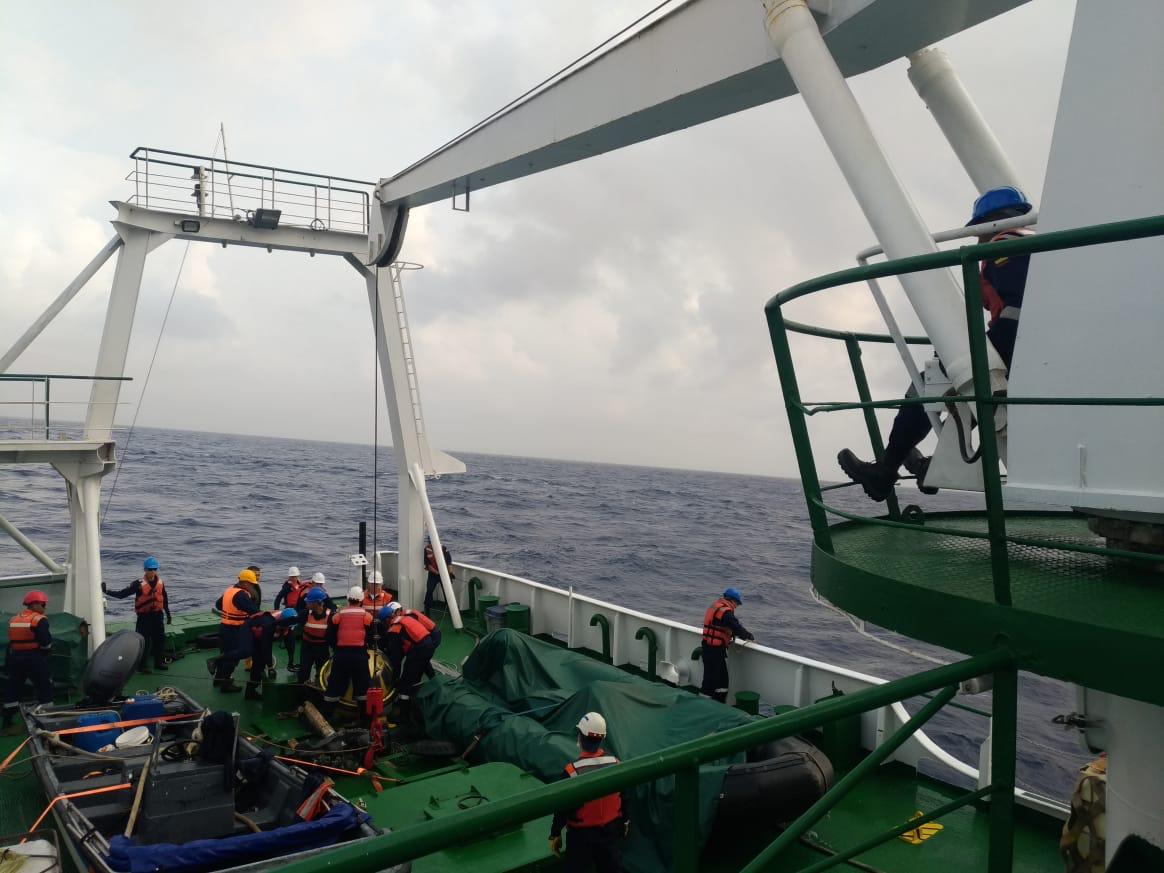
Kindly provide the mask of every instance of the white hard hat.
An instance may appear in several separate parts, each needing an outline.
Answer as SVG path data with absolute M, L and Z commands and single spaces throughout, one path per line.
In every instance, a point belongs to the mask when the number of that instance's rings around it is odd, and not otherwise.
M 300 569 L 296 566 L 290 566 L 287 572 L 288 577 L 298 577 L 300 574 Z
M 326 584 L 326 580 L 325 575 L 321 572 L 317 572 L 313 574 L 312 579 L 313 584 L 322 586 Z
M 383 584 L 383 574 L 379 571 L 374 571 L 371 575 L 369 582 L 373 584 Z
M 577 725 L 577 729 L 580 734 L 588 737 L 599 738 L 607 736 L 607 728 L 605 720 L 603 716 L 596 712 L 589 712 L 582 717 Z
M 358 586 L 354 586 L 349 589 L 347 596 L 348 600 L 362 600 L 364 596 L 363 589 Z
M 402 609 L 402 605 L 398 602 L 392 600 L 386 607 L 390 612 L 394 613 Z

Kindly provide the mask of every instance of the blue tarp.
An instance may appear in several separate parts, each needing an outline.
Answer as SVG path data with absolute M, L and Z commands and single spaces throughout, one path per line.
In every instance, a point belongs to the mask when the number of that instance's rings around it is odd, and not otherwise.
M 109 863 L 112 869 L 124 873 L 188 873 L 213 867 L 237 866 L 262 858 L 283 856 L 333 844 L 343 835 L 369 820 L 369 816 L 348 804 L 338 804 L 320 819 L 290 825 L 270 831 L 216 839 L 198 840 L 183 844 L 165 844 L 135 845 L 132 840 L 120 835 L 110 841 Z

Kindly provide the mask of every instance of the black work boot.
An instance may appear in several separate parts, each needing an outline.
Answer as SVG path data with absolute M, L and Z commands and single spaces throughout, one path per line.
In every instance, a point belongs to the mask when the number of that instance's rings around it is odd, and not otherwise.
M 884 502 L 891 492 L 896 479 L 896 473 L 880 462 L 868 462 L 858 459 L 850 449 L 843 449 L 837 456 L 838 464 L 846 475 L 854 482 L 860 484 L 868 497 L 875 502 Z
M 255 683 L 247 682 L 244 697 L 247 700 L 262 700 L 262 694 L 259 686 Z M 223 690 L 228 690 L 224 688 Z
M 915 447 L 904 459 L 903 465 L 908 472 L 916 477 L 916 481 L 918 488 L 923 494 L 934 495 L 940 491 L 936 486 L 926 486 L 925 480 L 932 458 L 924 455 Z
M 226 679 L 222 680 L 219 690 L 224 693 L 235 693 L 243 690 L 241 686 L 235 683 L 231 677 Z

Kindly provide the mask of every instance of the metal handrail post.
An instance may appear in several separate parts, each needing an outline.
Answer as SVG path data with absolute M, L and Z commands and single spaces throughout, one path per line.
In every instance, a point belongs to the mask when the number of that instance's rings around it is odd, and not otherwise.
M 862 403 L 872 402 L 870 390 L 862 360 L 862 351 L 859 343 L 854 337 L 848 337 L 845 342 L 859 398 Z M 873 454 L 878 461 L 882 459 L 885 449 L 875 412 L 870 408 L 865 408 L 863 412 Z M 891 488 L 886 500 L 891 518 L 900 518 L 899 504 L 895 488 Z M 919 391 L 919 395 L 925 392 Z
M 44 425 L 45 431 L 45 439 L 49 441 L 50 437 L 50 378 L 46 376 L 44 379 L 44 409 L 45 421 Z
M 1014 831 L 1014 797 L 1017 745 L 1018 674 L 1016 667 L 1008 666 L 995 670 L 993 693 L 993 725 L 991 745 L 991 781 L 995 789 L 990 811 L 989 873 L 1010 873 L 1013 865 Z
M 948 686 L 941 691 L 880 745 L 852 769 L 823 796 L 793 822 L 765 849 L 743 868 L 742 873 L 754 873 L 765 868 L 784 850 L 803 835 L 857 786 L 867 775 L 878 767 L 954 697 L 957 691 L 957 686 Z
M 672 864 L 672 869 L 680 873 L 697 873 L 699 857 L 699 766 L 695 764 L 675 771 L 675 829 Z
M 801 473 L 808 511 L 816 545 L 830 553 L 833 549 L 827 514 L 814 502 L 821 499 L 820 484 L 805 415 L 801 410 L 799 389 L 791 354 L 788 336 L 780 306 L 770 304 L 765 310 L 780 382 L 789 421 L 794 450 Z
M 1012 604 L 1005 515 L 1001 487 L 1000 461 L 995 426 L 996 410 L 991 391 L 986 344 L 987 340 L 981 312 L 982 295 L 977 254 L 973 246 L 961 249 L 962 269 L 976 412 L 979 426 L 979 441 L 990 548 L 993 586 L 996 604 L 1008 606 Z

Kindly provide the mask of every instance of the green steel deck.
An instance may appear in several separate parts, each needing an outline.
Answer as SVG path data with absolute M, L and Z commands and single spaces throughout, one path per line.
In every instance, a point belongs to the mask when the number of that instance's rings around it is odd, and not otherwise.
M 999 635 L 1005 635 L 1026 670 L 1164 705 L 1164 677 L 1157 668 L 1164 653 L 1164 575 L 1110 557 L 1013 543 L 1008 545 L 1012 606 L 995 605 L 988 541 L 926 531 L 926 525 L 980 534 L 987 532 L 987 519 L 978 513 L 934 513 L 915 529 L 851 522 L 830 526 L 833 554 L 817 546 L 813 556 L 813 584 L 834 604 L 869 621 L 909 636 L 966 653 L 982 652 L 995 645 Z M 1071 513 L 1007 513 L 1006 535 L 1073 545 L 1102 546 L 1102 540 L 1089 531 L 1084 519 Z
M 471 766 L 459 761 L 428 761 L 404 751 L 379 760 L 376 769 L 383 778 L 383 793 L 377 793 L 367 777 L 338 777 L 337 790 L 369 811 L 378 825 L 398 830 L 538 788 L 539 780 L 503 762 Z M 891 764 L 879 768 L 769 870 L 792 871 L 817 863 L 831 854 L 904 822 L 919 811 L 928 812 L 960 794 L 959 790 L 916 775 L 906 766 Z M 897 839 L 855 858 L 856 865 L 842 864 L 838 869 L 900 873 L 985 870 L 989 828 L 986 810 L 967 807 L 943 818 L 944 829 L 918 847 Z M 188 651 L 165 673 L 138 676 L 129 687 L 147 692 L 172 683 L 208 707 L 239 711 L 243 731 L 260 743 L 283 745 L 306 734 L 297 719 L 278 712 L 273 699 L 293 692 L 274 693 L 266 703 L 245 700 L 240 693 L 225 695 L 213 687 L 204 663 L 216 650 Z M 475 873 L 560 867 L 547 850 L 548 818 L 542 817 L 469 845 L 454 845 L 413 862 L 416 871 L 471 870 Z M 1062 868 L 1056 845 L 1059 822 L 1019 810 L 1015 817 L 1015 872 L 1020 873 L 1058 873 Z M 0 779 L 0 835 L 28 829 L 47 803 L 22 757 Z M 703 851 L 700 869 L 738 871 L 780 832 L 775 821 L 768 830 L 741 834 L 728 828 L 729 840 L 717 839 Z M 438 653 L 440 663 L 456 670 L 477 641 L 473 632 L 456 632 L 446 618 L 441 621 L 443 641 Z M 175 642 L 191 643 L 198 635 L 216 629 L 213 615 L 177 615 L 170 629 Z M 24 737 L 0 737 L 0 760 L 16 747 Z M 276 685 L 288 686 L 288 674 L 281 669 Z

